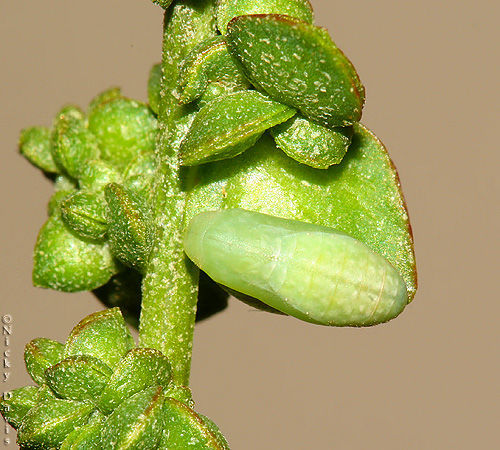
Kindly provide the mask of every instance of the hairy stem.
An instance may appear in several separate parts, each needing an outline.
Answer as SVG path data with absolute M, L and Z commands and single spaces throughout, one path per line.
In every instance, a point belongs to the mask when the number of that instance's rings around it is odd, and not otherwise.
M 215 33 L 214 16 L 214 0 L 180 0 L 173 3 L 165 13 L 162 62 L 161 100 L 159 113 L 160 135 L 156 151 L 159 164 L 159 169 L 156 175 L 154 190 L 154 218 L 155 234 L 153 246 L 143 284 L 140 326 L 140 345 L 158 349 L 168 357 L 172 365 L 174 380 L 179 384 L 188 385 L 197 297 L 198 269 L 186 259 L 182 246 L 182 237 L 185 202 L 184 180 L 187 174 L 179 165 L 176 145 L 174 143 L 177 132 L 177 120 L 186 113 L 186 108 L 178 103 L 175 90 L 180 62 L 195 45 Z

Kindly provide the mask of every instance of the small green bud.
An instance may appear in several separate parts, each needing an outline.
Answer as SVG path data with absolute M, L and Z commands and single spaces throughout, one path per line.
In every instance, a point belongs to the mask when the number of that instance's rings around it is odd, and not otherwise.
M 145 151 L 138 154 L 129 164 L 125 169 L 123 173 L 123 177 L 125 180 L 132 177 L 136 176 L 151 177 L 155 173 L 157 166 L 156 158 L 153 152 L 149 152 Z
M 164 9 L 167 9 L 170 5 L 172 2 L 172 0 L 152 0 L 154 4 L 156 4 L 160 6 Z
M 90 112 L 88 119 L 89 129 L 97 138 L 102 154 L 102 158 L 118 167 L 123 168 L 137 155 L 142 151 L 153 151 L 156 142 L 157 130 L 157 120 L 147 106 L 139 102 L 122 97 L 113 99 L 100 105 Z
M 101 446 L 106 449 L 113 450 L 138 449 L 171 448 L 158 446 L 159 441 L 162 436 L 162 432 L 164 424 L 163 411 L 162 409 L 165 399 L 163 390 L 161 386 L 157 386 L 148 388 L 135 394 L 119 405 L 109 417 L 102 426 L 101 435 Z
M 152 111 L 158 116 L 161 93 L 160 95 L 162 73 L 161 64 L 154 64 L 151 69 L 148 80 L 148 97 L 149 105 Z
M 170 381 L 171 377 L 171 368 L 167 358 L 157 350 L 146 348 L 134 348 L 120 361 L 108 382 L 97 403 L 98 407 L 104 414 L 108 414 L 129 397 L 146 388 L 159 385 L 166 388 Z
M 249 83 L 243 74 L 242 69 L 233 57 L 228 52 L 224 38 L 221 36 L 216 36 L 201 43 L 193 49 L 183 62 L 180 70 L 178 86 L 178 90 L 180 93 L 179 103 L 186 104 L 191 102 L 202 96 L 206 89 L 209 83 L 218 82 L 228 86 L 228 90 L 243 90 L 249 87 Z
M 122 97 L 121 88 L 117 87 L 112 87 L 100 93 L 91 100 L 89 104 L 88 111 L 89 116 L 93 110 L 97 108 L 101 105 L 109 101 Z
M 183 165 L 195 165 L 234 157 L 251 147 L 266 130 L 289 119 L 295 114 L 294 110 L 271 99 L 255 91 L 241 91 L 218 98 L 204 106 L 196 116 L 179 149 L 179 157 Z
M 18 444 L 23 448 L 58 448 L 70 432 L 79 427 L 85 425 L 95 406 L 90 402 L 77 402 L 68 400 L 56 399 L 51 399 L 40 403 L 31 409 L 26 415 L 18 431 Z
M 231 53 L 243 66 L 246 74 L 255 87 L 265 92 L 273 99 L 297 109 L 306 117 L 322 125 L 329 127 L 348 126 L 360 120 L 365 97 L 364 89 L 352 64 L 333 42 L 326 30 L 290 17 L 272 14 L 268 15 L 243 16 L 237 17 L 230 22 L 228 27 L 227 44 Z
M 144 269 L 149 253 L 151 242 L 149 234 L 150 233 L 148 220 L 142 207 L 134 197 L 130 191 L 118 184 L 112 183 L 107 186 L 105 190 L 105 195 L 108 206 L 108 229 L 109 243 L 114 256 L 127 265 L 135 268 L 140 271 Z
M 82 238 L 98 241 L 104 241 L 107 230 L 106 207 L 104 197 L 95 193 L 80 191 L 68 197 L 62 201 L 60 206 L 62 219 L 69 229 Z
M 4 392 L 2 398 L 0 398 L 0 413 L 10 425 L 16 429 L 18 429 L 29 410 L 36 405 L 37 395 L 39 388 L 34 386 L 25 386 L 9 392 Z
M 163 409 L 163 413 L 165 417 L 165 427 L 162 439 L 158 448 L 179 449 L 211 449 L 216 450 L 229 449 L 227 442 L 215 424 L 207 418 L 197 413 L 183 403 L 172 398 L 167 398 L 164 403 Z
M 178 385 L 171 383 L 168 387 L 165 393 L 165 397 L 172 398 L 183 403 L 190 408 L 194 408 L 194 402 L 192 397 L 192 393 L 190 388 L 186 386 Z
M 249 0 L 218 0 L 217 5 L 217 25 L 219 30 L 222 34 L 226 34 L 228 23 L 235 17 L 244 15 L 261 14 L 274 14 L 287 15 L 301 20 L 308 23 L 313 23 L 313 10 L 308 0 L 265 0 L 261 1 Z
M 62 201 L 71 195 L 75 192 L 74 188 L 73 190 L 56 190 L 51 197 L 47 206 L 47 212 L 49 217 L 55 214 L 60 214 L 60 208 Z
M 100 444 L 101 440 L 101 436 L 100 432 L 102 425 L 101 423 L 90 423 L 80 428 L 73 430 L 61 444 L 60 450 L 81 450 L 98 449 L 102 448 Z
M 95 289 L 108 281 L 112 275 L 118 272 L 118 267 L 110 252 L 108 245 L 83 241 L 70 232 L 58 214 L 53 214 L 47 221 L 40 230 L 35 248 L 34 255 L 33 282 L 35 286 L 68 292 L 75 292 Z
M 45 384 L 45 370 L 63 359 L 64 345 L 56 341 L 45 338 L 36 338 L 31 341 L 25 346 L 24 355 L 24 359 L 27 370 L 34 382 L 40 385 Z
M 111 163 L 101 160 L 93 160 L 88 162 L 88 163 L 82 171 L 79 180 L 79 185 L 82 190 L 85 190 L 97 192 L 102 190 L 107 184 L 115 182 L 120 182 L 122 178 L 120 173 Z
M 92 356 L 101 360 L 111 368 L 114 369 L 124 355 L 134 347 L 134 341 L 118 308 L 114 308 L 94 313 L 86 317 L 75 326 L 71 332 L 66 342 L 64 356 L 66 357 L 74 355 L 87 355 Z
M 334 164 L 339 164 L 342 160 L 347 151 L 352 139 L 353 131 L 352 127 L 346 127 L 328 128 L 310 121 L 298 115 L 288 121 L 271 129 L 271 133 L 275 139 L 276 145 L 289 156 L 299 162 L 320 169 L 325 169 Z
M 53 144 L 52 150 L 55 163 L 66 173 L 70 176 L 75 179 L 79 178 L 88 161 L 99 158 L 100 154 L 96 138 L 86 127 L 84 118 L 78 116 L 72 109 L 70 113 L 60 113 L 54 125 L 52 140 Z
M 95 401 L 101 393 L 113 372 L 109 366 L 99 359 L 88 355 L 75 355 L 67 358 L 48 368 L 45 372 L 45 378 L 49 387 L 59 396 L 66 399 L 77 400 L 81 401 L 86 400 Z
M 20 151 L 23 156 L 34 165 L 44 171 L 50 173 L 58 173 L 59 170 L 54 161 L 51 151 L 51 131 L 45 127 L 37 126 L 22 130 L 19 143 Z
M 71 179 L 64 175 L 58 175 L 55 180 L 54 186 L 56 191 L 63 190 L 69 191 L 73 190 L 77 188 L 77 185 L 75 181 Z

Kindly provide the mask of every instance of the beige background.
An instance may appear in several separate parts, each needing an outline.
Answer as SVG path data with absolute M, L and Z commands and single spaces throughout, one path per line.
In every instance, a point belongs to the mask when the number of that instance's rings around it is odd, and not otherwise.
M 492 1 L 339 1 L 313 0 L 318 24 L 327 26 L 336 42 L 354 62 L 368 91 L 364 122 L 385 141 L 401 175 L 415 235 L 420 287 L 415 300 L 398 320 L 372 329 L 327 329 L 257 312 L 233 300 L 228 311 L 200 325 L 196 331 L 192 383 L 199 410 L 217 422 L 235 449 L 472 449 L 497 448 L 499 415 L 498 255 L 498 151 L 495 131 L 498 121 L 498 72 L 494 30 L 496 24 Z M 64 294 L 31 288 L 31 252 L 51 190 L 50 184 L 15 152 L 19 129 L 32 124 L 48 124 L 61 105 L 70 101 L 85 105 L 95 93 L 111 85 L 121 85 L 127 95 L 144 99 L 148 67 L 160 59 L 161 11 L 147 0 L 116 0 L 56 1 L 2 0 L 0 4 L 0 144 L 1 148 L 0 315 L 11 314 L 15 322 L 10 344 L 10 379 L 0 387 L 4 390 L 29 383 L 21 361 L 22 346 L 33 337 L 42 336 L 63 340 L 76 321 L 100 307 L 90 294 Z M 14 434 L 0 430 L 0 443 Z

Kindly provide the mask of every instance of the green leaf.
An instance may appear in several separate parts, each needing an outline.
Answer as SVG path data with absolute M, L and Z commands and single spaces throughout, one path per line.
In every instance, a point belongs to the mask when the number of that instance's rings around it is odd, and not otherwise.
M 25 346 L 24 355 L 24 359 L 27 370 L 34 382 L 40 385 L 45 384 L 45 370 L 49 367 L 57 363 L 63 359 L 64 345 L 56 341 L 45 338 L 36 338 L 31 341 Z
M 121 88 L 117 87 L 112 87 L 102 92 L 92 99 L 89 105 L 88 114 L 90 115 L 92 111 L 101 105 L 109 101 L 122 97 Z
M 172 0 L 152 0 L 154 4 L 156 4 L 163 8 L 163 9 L 167 9 L 170 5 L 172 2 Z
M 97 192 L 101 192 L 107 184 L 115 182 L 121 182 L 122 177 L 118 170 L 110 163 L 102 160 L 93 160 L 88 162 L 86 166 L 81 172 L 79 180 L 79 185 L 82 190 Z
M 77 450 L 100 449 L 101 435 L 100 430 L 103 424 L 99 423 L 90 423 L 71 432 L 61 444 L 60 450 Z
M 91 192 L 80 191 L 64 199 L 61 203 L 61 217 L 64 222 L 75 234 L 84 239 L 88 239 L 98 241 L 104 241 L 107 231 L 106 205 L 103 197 Z
M 353 132 L 352 127 L 341 128 L 341 127 L 330 129 L 297 115 L 288 121 L 271 129 L 271 133 L 275 139 L 276 145 L 289 156 L 299 162 L 320 169 L 325 169 L 334 164 L 339 164 L 346 153 L 351 142 Z
M 67 357 L 74 355 L 87 355 L 92 356 L 101 360 L 111 368 L 114 369 L 123 356 L 134 347 L 134 341 L 128 329 L 118 307 L 94 313 L 83 319 L 71 332 L 65 345 L 65 351 L 64 356 Z
M 181 144 L 179 151 L 179 157 L 183 165 L 194 165 L 233 157 L 243 152 L 254 144 L 264 131 L 291 118 L 296 113 L 293 109 L 276 102 L 255 91 L 242 91 L 224 96 L 209 103 L 202 108 L 195 118 L 191 127 Z
M 308 23 L 313 23 L 313 10 L 308 0 L 266 0 L 262 1 L 248 0 L 219 0 L 217 4 L 217 23 L 219 31 L 223 34 L 226 34 L 228 23 L 235 17 L 244 15 L 265 14 L 274 14 L 287 15 L 301 20 Z
M 123 169 L 137 154 L 144 150 L 153 150 L 156 142 L 157 132 L 157 121 L 153 114 L 146 105 L 136 101 L 121 97 L 113 99 L 100 105 L 90 112 L 88 119 L 89 130 L 95 135 L 102 153 L 101 158 Z
M 289 17 L 273 15 L 242 16 L 233 20 L 228 26 L 227 44 L 230 51 L 241 63 L 248 78 L 259 89 L 264 91 L 274 99 L 297 109 L 306 117 L 322 125 L 329 127 L 348 126 L 360 120 L 364 101 L 364 89 L 351 63 L 332 41 L 326 30 Z
M 70 432 L 79 427 L 85 425 L 94 407 L 91 402 L 78 402 L 66 400 L 52 399 L 41 403 L 31 409 L 25 417 L 18 431 L 18 443 L 23 448 L 58 448 Z
M 334 326 L 371 326 L 393 319 L 402 312 L 408 301 L 405 283 L 399 273 L 388 261 L 361 242 L 333 229 L 296 220 L 291 220 L 240 209 L 223 210 L 200 213 L 192 219 L 184 237 L 184 248 L 190 259 L 216 281 L 238 291 L 256 298 L 276 309 L 299 319 L 316 324 Z
M 113 274 L 117 273 L 118 269 L 107 244 L 99 244 L 81 240 L 69 231 L 58 214 L 53 214 L 47 221 L 40 230 L 34 252 L 33 282 L 35 286 L 67 292 L 75 292 L 95 289 L 108 281 Z
M 157 115 L 159 111 L 160 97 L 161 81 L 162 73 L 161 64 L 156 64 L 152 66 L 149 74 L 148 83 L 148 99 L 149 105 L 152 111 Z
M 101 434 L 101 446 L 106 449 L 113 450 L 165 448 L 167 447 L 158 447 L 158 443 L 161 436 L 164 423 L 164 419 L 162 413 L 162 409 L 165 398 L 162 387 L 158 386 L 149 388 L 135 394 L 119 405 L 103 424 Z
M 201 211 L 229 208 L 242 208 L 285 218 L 299 220 L 329 227 L 344 232 L 368 245 L 371 249 L 388 259 L 404 278 L 410 299 L 414 296 L 417 287 L 413 242 L 408 216 L 397 173 L 383 144 L 369 131 L 361 125 L 356 125 L 351 146 L 343 162 L 326 170 L 318 170 L 298 163 L 277 150 L 271 139 L 264 137 L 254 147 L 239 157 L 203 166 L 198 170 L 199 184 L 188 194 L 188 220 Z
M 178 401 L 183 403 L 190 408 L 194 408 L 194 402 L 192 397 L 192 393 L 190 388 L 186 386 L 178 385 L 171 383 L 165 392 L 165 397 L 172 398 Z
M 165 428 L 162 441 L 160 443 L 159 448 L 177 449 L 211 449 L 216 450 L 229 449 L 227 442 L 214 423 L 205 417 L 196 413 L 196 412 L 181 402 L 171 398 L 167 398 L 164 404 Z
M 45 372 L 45 378 L 50 388 L 59 396 L 66 399 L 77 400 L 81 401 L 86 400 L 96 401 L 113 372 L 104 362 L 92 356 L 86 355 L 71 356 L 48 368 Z
M 209 83 L 216 82 L 227 86 L 232 90 L 244 90 L 250 85 L 244 76 L 241 68 L 232 56 L 228 52 L 224 38 L 220 36 L 216 36 L 201 43 L 193 49 L 184 61 L 181 67 L 179 78 L 178 90 L 180 94 L 179 102 L 185 104 L 190 103 L 203 95 Z
M 55 122 L 52 138 L 52 152 L 55 163 L 59 167 L 72 178 L 78 179 L 89 160 L 100 158 L 100 153 L 97 141 L 94 135 L 86 128 L 84 118 L 79 109 L 71 109 L 65 108 L 58 116 Z
M 59 170 L 53 159 L 51 148 L 51 132 L 47 127 L 35 126 L 22 130 L 19 143 L 20 153 L 31 163 L 42 170 L 49 173 L 59 173 Z
M 108 206 L 108 231 L 109 241 L 113 254 L 126 265 L 133 267 L 141 271 L 145 268 L 146 263 L 149 253 L 151 243 L 149 226 L 149 222 L 143 207 L 144 205 L 140 204 L 130 191 L 118 184 L 112 183 L 107 186 L 105 190 L 105 195 Z
M 3 393 L 3 397 L 0 397 L 0 413 L 9 424 L 16 429 L 18 429 L 29 410 L 36 405 L 37 395 L 39 388 L 34 386 L 25 386 L 12 391 Z
M 146 388 L 159 385 L 166 388 L 170 381 L 171 377 L 171 368 L 167 358 L 157 350 L 146 348 L 134 348 L 121 360 L 103 391 L 98 401 L 98 408 L 105 414 L 109 414 L 119 405 L 128 398 Z
M 73 188 L 72 190 L 57 190 L 54 192 L 49 200 L 47 207 L 47 212 L 49 217 L 55 214 L 60 215 L 60 206 L 63 200 L 71 195 L 76 192 Z

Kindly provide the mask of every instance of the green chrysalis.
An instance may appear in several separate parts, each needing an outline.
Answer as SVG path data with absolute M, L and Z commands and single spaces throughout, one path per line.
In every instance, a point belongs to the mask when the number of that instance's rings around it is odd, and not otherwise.
M 326 227 L 298 221 L 285 219 L 240 209 L 201 213 L 193 218 L 188 227 L 184 239 L 185 252 L 196 264 L 217 282 L 258 299 L 278 310 L 305 321 L 322 325 L 343 326 L 369 326 L 388 321 L 400 314 L 408 301 L 406 286 L 400 274 L 386 259 L 361 242 L 345 234 Z

